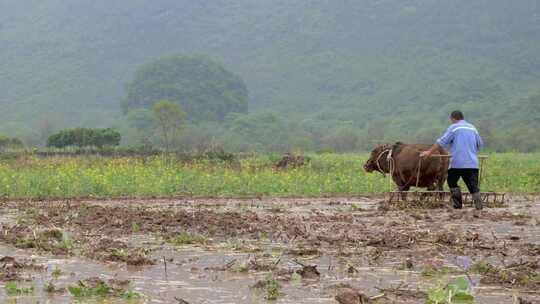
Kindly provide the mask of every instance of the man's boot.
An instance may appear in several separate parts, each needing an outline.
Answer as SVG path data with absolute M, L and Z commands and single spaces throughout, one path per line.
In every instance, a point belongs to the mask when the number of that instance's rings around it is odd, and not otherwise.
M 452 188 L 450 189 L 451 195 L 451 199 L 453 203 L 453 207 L 456 209 L 462 209 L 463 205 L 462 194 L 460 189 L 459 187 L 457 188 Z
M 477 192 L 472 194 L 472 198 L 474 205 L 477 210 L 482 210 L 483 208 L 483 203 L 481 197 L 480 192 Z

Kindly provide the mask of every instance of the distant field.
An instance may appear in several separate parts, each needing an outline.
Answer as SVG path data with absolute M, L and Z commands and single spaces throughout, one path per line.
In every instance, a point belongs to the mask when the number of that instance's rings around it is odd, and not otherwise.
M 295 196 L 310 197 L 348 195 L 364 195 L 382 193 L 391 189 L 387 180 L 377 173 L 367 174 L 361 168 L 368 156 L 367 154 L 315 154 L 310 156 L 311 162 L 301 168 L 277 171 L 271 167 L 280 158 L 276 156 L 254 156 L 231 163 L 216 162 L 209 160 L 200 160 L 189 162 L 163 157 L 140 158 L 136 157 L 110 158 L 100 158 L 95 156 L 59 157 L 43 158 L 25 157 L 0 161 L 0 196 L 7 198 L 143 197 L 202 196 L 236 197 L 241 196 L 274 196 L 278 197 Z M 540 154 L 501 153 L 491 155 L 486 164 L 486 172 L 482 187 L 482 191 L 493 191 L 519 193 L 540 193 Z

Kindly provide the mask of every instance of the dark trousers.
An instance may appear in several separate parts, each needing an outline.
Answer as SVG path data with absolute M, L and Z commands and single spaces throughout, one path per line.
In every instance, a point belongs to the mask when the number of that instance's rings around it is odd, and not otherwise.
M 458 188 L 458 182 L 460 178 L 462 178 L 468 189 L 471 194 L 480 192 L 479 185 L 479 169 L 449 169 L 447 181 L 450 188 Z

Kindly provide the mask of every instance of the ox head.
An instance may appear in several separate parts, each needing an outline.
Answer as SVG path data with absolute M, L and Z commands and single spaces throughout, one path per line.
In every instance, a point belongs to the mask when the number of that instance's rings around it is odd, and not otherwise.
M 386 172 L 381 172 L 381 167 L 385 165 L 384 164 L 386 161 L 386 156 L 387 156 L 385 152 L 389 152 L 392 148 L 392 145 L 387 144 L 381 145 L 380 145 L 373 149 L 371 153 L 370 157 L 366 162 L 363 167 L 366 172 L 370 173 L 374 171 L 378 171 L 384 174 Z

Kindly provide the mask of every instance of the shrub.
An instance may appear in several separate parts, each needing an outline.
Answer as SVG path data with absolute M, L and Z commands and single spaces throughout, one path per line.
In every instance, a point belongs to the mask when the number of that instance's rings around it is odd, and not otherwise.
M 65 129 L 53 134 L 48 138 L 47 145 L 49 147 L 63 148 L 71 146 L 84 147 L 89 147 L 93 146 L 101 149 L 106 146 L 119 146 L 121 139 L 120 133 L 110 128 L 100 129 L 74 128 L 76 129 Z

